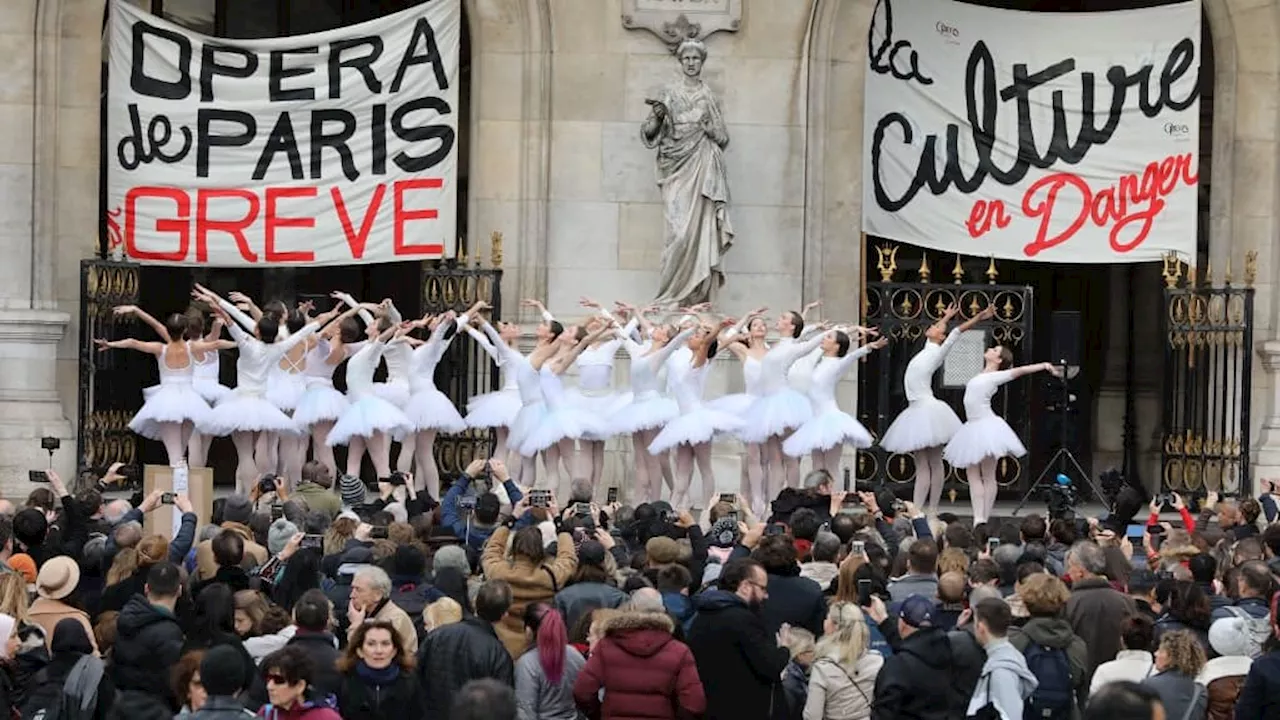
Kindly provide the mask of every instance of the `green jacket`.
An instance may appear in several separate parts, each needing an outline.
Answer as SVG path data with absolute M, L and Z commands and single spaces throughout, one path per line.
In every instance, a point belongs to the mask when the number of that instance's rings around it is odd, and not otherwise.
M 341 512 L 342 505 L 340 497 L 331 490 L 310 482 L 301 482 L 293 493 L 294 497 L 300 498 L 305 501 L 309 510 L 323 512 L 328 515 L 331 519 L 335 517 Z

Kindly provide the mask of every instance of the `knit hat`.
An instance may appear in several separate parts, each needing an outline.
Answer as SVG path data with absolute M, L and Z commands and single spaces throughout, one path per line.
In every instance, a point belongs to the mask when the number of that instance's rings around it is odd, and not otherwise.
M 80 579 L 80 571 L 78 565 L 72 558 L 65 556 L 56 556 L 45 561 L 38 574 L 36 583 L 37 587 L 37 594 L 41 597 L 53 600 L 60 600 L 74 592 Z
M 739 533 L 739 528 L 735 520 L 729 517 L 722 517 L 715 522 L 711 527 L 707 535 L 712 545 L 723 548 L 731 547 L 737 542 Z
M 471 575 L 471 566 L 465 550 L 461 545 L 447 545 L 438 549 L 434 554 L 432 568 L 437 573 L 446 568 L 454 568 L 465 576 Z
M 603 567 L 606 559 L 606 552 L 604 548 L 598 541 L 592 540 L 587 540 L 582 542 L 578 550 L 579 565 L 587 565 L 595 567 Z
M 32 557 L 24 553 L 12 555 L 8 562 L 11 569 L 20 574 L 28 585 L 36 583 L 37 577 L 37 567 Z
M 227 497 L 223 509 L 223 522 L 230 522 L 247 526 L 254 512 L 253 504 L 247 495 L 239 494 L 234 494 Z
M 243 690 L 246 685 L 243 660 L 239 653 L 230 645 L 216 645 L 206 652 L 200 664 L 200 681 L 209 696 L 233 696 Z
M 1266 618 L 1261 618 L 1254 622 L 1242 617 L 1230 617 L 1217 620 L 1211 624 L 1208 634 L 1208 638 L 1211 648 L 1222 657 L 1241 657 L 1256 658 L 1262 653 L 1263 645 L 1271 633 L 1269 622 Z
M 646 544 L 646 553 L 648 562 L 652 565 L 674 564 L 680 562 L 682 551 L 677 541 L 671 538 L 663 536 L 659 536 L 650 539 Z
M 299 531 L 296 525 L 283 517 L 274 521 L 268 530 L 268 537 L 267 546 L 270 554 L 274 556 L 280 554 L 288 543 Z
M 341 497 L 344 508 L 353 508 L 364 504 L 366 489 L 362 481 L 357 477 L 351 475 L 343 474 L 339 480 L 339 493 Z
M 934 627 L 934 614 L 936 610 L 935 603 L 922 595 L 910 595 L 902 604 L 899 610 L 899 618 L 909 626 L 918 629 Z

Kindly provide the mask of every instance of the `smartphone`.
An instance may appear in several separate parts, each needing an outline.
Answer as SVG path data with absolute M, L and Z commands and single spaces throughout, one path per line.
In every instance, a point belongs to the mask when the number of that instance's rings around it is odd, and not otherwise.
M 271 504 L 271 518 L 273 522 L 282 518 L 283 516 L 283 504 L 278 502 Z
M 530 506 L 544 508 L 549 507 L 550 503 L 551 495 L 549 490 L 530 490 Z
M 868 607 L 871 605 L 871 598 L 872 582 L 868 579 L 859 579 L 857 582 L 858 602 L 861 607 Z
M 370 534 L 370 538 L 374 540 L 383 539 L 388 539 L 388 527 L 384 526 L 372 526 Z
M 729 518 L 735 524 L 739 522 L 739 515 L 737 510 L 734 510 L 727 513 L 724 517 Z
M 161 503 L 165 505 L 174 505 L 175 493 L 169 492 L 164 492 L 161 497 Z
M 49 479 L 46 471 L 40 470 L 29 470 L 29 481 L 35 483 L 49 483 Z
M 618 500 L 619 491 L 618 487 L 614 486 L 615 487 L 609 487 L 607 491 L 607 497 L 606 504 L 615 504 Z
M 574 514 L 578 516 L 591 516 L 591 508 L 589 503 L 581 502 L 574 503 Z
M 993 554 L 999 546 L 1000 542 L 999 538 L 993 538 L 988 538 L 987 545 L 987 550 L 988 554 Z
M 301 549 L 314 548 L 322 548 L 324 535 L 320 534 L 305 534 L 299 546 Z
M 737 502 L 737 498 L 735 494 L 731 493 L 721 493 L 719 497 L 719 502 L 725 503 L 736 506 Z
M 787 531 L 787 527 L 780 523 L 771 523 L 766 527 L 765 534 L 768 535 L 785 535 Z
M 865 542 L 860 540 L 855 540 L 851 542 L 851 555 L 862 557 L 865 554 Z
M 477 498 L 475 495 L 467 495 L 458 497 L 457 503 L 460 510 L 474 510 Z

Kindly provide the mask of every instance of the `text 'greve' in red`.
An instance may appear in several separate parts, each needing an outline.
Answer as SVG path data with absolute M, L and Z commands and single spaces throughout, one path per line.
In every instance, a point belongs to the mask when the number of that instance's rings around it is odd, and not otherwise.
M 1198 183 L 1198 174 L 1193 171 L 1194 157 L 1189 154 L 1179 154 L 1149 163 L 1140 174 L 1132 173 L 1122 176 L 1119 182 L 1095 192 L 1084 179 L 1074 173 L 1062 172 L 1050 174 L 1033 183 L 1024 194 L 1021 205 L 1022 215 L 1027 218 L 1039 218 L 1035 239 L 1024 247 L 1024 254 L 1029 258 L 1068 241 L 1089 221 L 1101 228 L 1111 225 L 1109 237 L 1112 250 L 1122 255 L 1139 247 L 1146 240 L 1156 217 L 1165 207 L 1165 199 L 1180 184 L 1193 187 Z M 971 238 L 980 238 L 995 228 L 1006 229 L 1012 221 L 1004 202 L 997 200 L 978 200 L 973 205 L 965 225 Z M 1076 191 L 1080 200 L 1076 215 L 1066 227 L 1055 234 L 1050 234 L 1060 194 L 1065 191 Z M 1134 222 L 1141 224 L 1138 230 L 1128 242 L 1120 240 L 1121 231 Z
M 132 188 L 126 193 L 124 205 L 124 240 L 128 255 L 133 259 L 169 262 L 188 261 L 193 238 L 195 247 L 194 262 L 207 263 L 210 235 L 221 233 L 233 239 L 240 255 L 246 262 L 274 264 L 315 262 L 315 253 L 310 250 L 279 250 L 276 237 L 281 229 L 315 228 L 316 217 L 287 216 L 281 206 L 286 200 L 311 200 L 321 192 L 317 187 L 271 187 L 259 192 L 242 189 L 199 189 L 192 191 L 169 187 L 141 186 Z M 393 254 L 400 258 L 437 257 L 443 253 L 442 243 L 413 244 L 407 240 L 406 226 L 411 222 L 437 220 L 440 212 L 437 208 L 408 207 L 406 195 L 415 191 L 439 191 L 445 182 L 440 178 L 417 178 L 390 182 L 393 197 L 390 220 L 394 226 Z M 363 259 L 370 234 L 377 223 L 389 184 L 379 183 L 375 187 L 368 205 L 361 214 L 359 208 L 352 206 L 337 187 L 329 188 L 329 194 L 353 260 Z M 136 243 L 137 205 L 142 200 L 169 200 L 175 205 L 172 217 L 155 219 L 155 232 L 176 237 L 176 248 L 171 251 L 142 250 Z M 241 218 L 213 219 L 209 216 L 210 203 L 222 199 L 242 200 L 246 209 Z M 262 257 L 251 247 L 247 231 L 262 221 Z

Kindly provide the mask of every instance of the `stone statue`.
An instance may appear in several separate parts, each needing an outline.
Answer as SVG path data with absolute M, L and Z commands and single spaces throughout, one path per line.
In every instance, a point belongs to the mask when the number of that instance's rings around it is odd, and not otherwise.
M 724 151 L 730 139 L 718 100 L 700 77 L 708 51 L 701 41 L 688 38 L 675 49 L 684 77 L 662 88 L 658 99 L 645 99 L 651 110 L 640 131 L 646 147 L 657 148 L 657 179 L 664 203 L 665 235 L 660 284 L 656 302 L 687 305 L 710 301 L 712 294 L 723 282 L 720 264 L 734 237 L 728 211 L 729 193 Z

